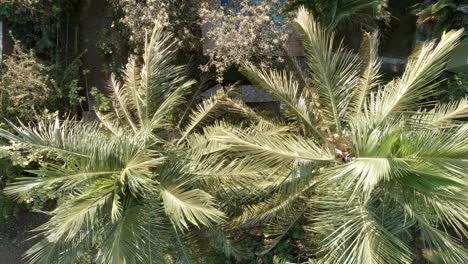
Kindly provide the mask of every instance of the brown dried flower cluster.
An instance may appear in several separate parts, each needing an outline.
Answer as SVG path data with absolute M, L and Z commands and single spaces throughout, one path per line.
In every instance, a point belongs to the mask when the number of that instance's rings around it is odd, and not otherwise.
M 198 25 L 198 12 L 200 4 L 203 0 L 148 0 L 144 1 L 134 0 L 113 0 L 116 5 L 123 10 L 123 16 L 120 21 L 129 29 L 130 37 L 130 42 L 141 48 L 144 42 L 146 32 L 151 32 L 155 24 L 162 25 L 167 31 L 172 32 L 181 45 L 186 44 L 190 45 L 194 39 L 200 38 L 193 33 L 197 31 Z
M 202 70 L 207 71 L 212 67 L 215 67 L 219 80 L 229 66 L 239 64 L 239 63 L 261 57 L 265 62 L 265 58 L 272 58 L 278 54 L 280 48 L 287 40 L 289 34 L 284 25 L 287 18 L 283 13 L 283 8 L 280 0 L 267 0 L 254 2 L 249 0 L 238 0 L 237 3 L 227 6 L 215 5 L 207 3 L 202 4 L 200 10 L 200 15 L 205 30 L 205 40 L 209 42 L 209 47 L 204 51 L 209 57 L 209 62 L 202 66 Z

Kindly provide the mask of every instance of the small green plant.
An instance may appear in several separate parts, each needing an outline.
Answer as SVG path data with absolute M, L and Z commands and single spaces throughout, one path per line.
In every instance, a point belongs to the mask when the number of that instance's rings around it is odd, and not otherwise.
M 443 99 L 444 101 L 449 102 L 457 101 L 468 96 L 468 73 L 457 73 L 448 80 L 446 96 Z
M 94 100 L 94 106 L 93 106 L 95 111 L 99 111 L 103 112 L 110 111 L 111 109 L 111 102 L 100 90 L 95 87 L 92 87 L 90 93 Z

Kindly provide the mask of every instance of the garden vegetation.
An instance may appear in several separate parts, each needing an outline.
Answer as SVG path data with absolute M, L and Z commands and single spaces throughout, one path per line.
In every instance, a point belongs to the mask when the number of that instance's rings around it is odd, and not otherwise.
M 33 230 L 36 243 L 25 254 L 25 263 L 101 263 L 105 264 L 160 263 L 255 263 L 364 264 L 437 263 L 454 264 L 467 263 L 468 185 L 468 98 L 461 98 L 465 92 L 442 103 L 434 99 L 443 84 L 440 80 L 451 53 L 460 43 L 464 30 L 443 31 L 438 40 L 426 42 L 411 55 L 403 73 L 389 81 L 384 78 L 378 53 L 379 36 L 377 32 L 364 33 L 359 54 L 346 48 L 333 31 L 341 21 L 353 17 L 344 7 L 333 17 L 320 17 L 316 14 L 331 7 L 325 5 L 299 6 L 303 1 L 298 1 L 291 21 L 305 48 L 305 68 L 293 58 L 287 56 L 285 65 L 251 60 L 252 54 L 236 57 L 225 36 L 209 55 L 208 65 L 216 65 L 215 77 L 233 63 L 250 83 L 272 95 L 281 104 L 274 118 L 248 105 L 237 97 L 238 84 L 226 85 L 194 106 L 193 91 L 205 85 L 191 78 L 187 66 L 178 64 L 179 37 L 159 22 L 150 33 L 134 36 L 136 51 L 128 60 L 125 68 L 111 76 L 106 92 L 109 96 L 106 108 L 96 112 L 97 120 L 91 121 L 58 114 L 44 118 L 29 118 L 27 112 L 35 113 L 39 101 L 46 106 L 54 81 L 47 75 L 50 69 L 37 61 L 35 54 L 19 50 L 5 61 L 9 69 L 19 69 L 3 75 L 1 91 L 10 102 L 8 110 L 8 127 L 0 128 L 0 136 L 12 145 L 4 148 L 14 157 L 29 155 L 27 161 L 36 165 L 5 184 L 4 195 L 19 203 L 30 203 L 40 194 L 48 194 L 54 202 L 47 221 Z M 266 25 L 276 26 L 266 5 L 252 7 L 245 3 L 240 17 L 205 11 L 200 15 L 234 31 L 250 13 L 260 12 L 265 15 L 243 29 L 252 32 L 245 47 L 258 40 L 259 29 Z M 384 1 L 347 1 L 355 3 L 359 11 L 374 11 L 384 15 Z M 121 3 L 127 16 L 121 22 L 133 27 L 138 9 L 131 9 L 132 2 Z M 283 32 L 278 27 L 270 41 L 281 40 Z M 269 47 L 258 46 L 253 49 L 275 49 L 272 43 L 262 42 Z M 211 30 L 210 37 L 222 36 L 224 31 Z M 26 74 L 36 82 L 24 82 L 20 74 Z M 448 84 L 466 83 L 458 77 Z M 16 111 L 19 105 L 26 105 L 20 112 Z M 149 13 L 163 10 L 147 9 Z M 174 8 L 169 3 L 163 8 Z

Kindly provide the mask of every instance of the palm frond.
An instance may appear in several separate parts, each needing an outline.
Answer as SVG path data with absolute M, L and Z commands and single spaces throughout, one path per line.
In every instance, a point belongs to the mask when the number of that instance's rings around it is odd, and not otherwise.
M 388 117 L 401 111 L 414 109 L 415 105 L 422 100 L 433 94 L 436 83 L 434 83 L 444 69 L 449 58 L 450 53 L 458 44 L 463 31 L 460 30 L 456 31 L 451 31 L 443 34 L 438 44 L 433 42 L 427 43 L 410 58 L 402 77 L 385 85 L 384 88 L 372 94 L 367 106 L 372 123 L 379 124 Z
M 188 229 L 190 224 L 194 225 L 198 227 L 200 225 L 209 226 L 214 222 L 220 222 L 224 219 L 224 214 L 216 208 L 212 196 L 205 192 L 197 189 L 185 191 L 176 187 L 170 187 L 165 189 L 161 192 L 161 196 L 164 207 L 166 213 L 177 228 L 182 231 Z
M 114 103 L 114 112 L 104 115 L 101 119 L 112 128 L 113 120 L 117 119 L 124 120 L 124 124 L 130 125 L 134 132 L 138 133 L 142 136 L 150 136 L 152 130 L 159 127 L 167 126 L 174 111 L 180 104 L 184 102 L 184 96 L 188 90 L 196 81 L 185 79 L 185 66 L 174 66 L 175 54 L 175 41 L 172 40 L 172 34 L 163 33 L 161 27 L 155 27 L 149 39 L 146 40 L 142 66 L 138 65 L 136 58 L 131 57 L 124 72 L 125 77 L 123 85 L 112 78 L 110 86 Z
M 129 89 L 123 89 L 122 85 L 117 81 L 115 75 L 112 73 L 110 81 L 108 86 L 112 93 L 112 97 L 114 104 L 114 109 L 116 116 L 120 119 L 124 119 L 129 126 L 136 132 L 138 128 L 134 122 L 134 118 L 130 112 L 133 108 L 129 106 L 130 102 L 128 93 Z M 132 71 L 134 66 L 134 61 L 130 61 L 129 64 L 131 66 L 127 66 L 127 71 Z M 103 121 L 106 119 L 105 117 L 110 115 L 106 115 L 100 120 Z M 132 98 L 134 100 L 138 100 L 133 98 Z M 131 104 L 135 105 L 136 103 Z
M 316 121 L 317 118 L 314 113 L 311 103 L 307 101 L 306 91 L 303 91 L 302 94 L 298 94 L 300 84 L 285 72 L 270 70 L 259 68 L 251 64 L 247 63 L 241 68 L 241 71 L 252 83 L 270 93 L 286 106 L 290 117 L 296 119 L 300 125 L 303 125 L 305 130 L 313 132 L 317 136 L 323 139 L 324 138 L 323 134 L 320 130 L 320 125 Z
M 181 137 L 178 142 L 182 142 L 195 128 L 203 124 L 206 119 L 211 119 L 212 117 L 223 104 L 223 102 L 229 93 L 234 87 L 229 87 L 226 91 L 223 89 L 219 89 L 214 96 L 210 96 L 210 97 L 204 100 L 199 104 L 197 106 L 195 111 L 193 111 L 189 118 L 190 120 L 189 124 L 183 129 Z
M 365 33 L 363 38 L 363 42 L 361 45 L 361 57 L 365 62 L 359 85 L 357 85 L 350 103 L 351 110 L 349 111 L 353 114 L 360 113 L 364 105 L 366 98 L 371 90 L 379 86 L 381 76 L 379 72 L 380 70 L 381 63 L 378 57 L 378 47 L 379 43 L 378 38 L 378 32 L 372 33 Z
M 320 98 L 320 104 L 324 110 L 327 110 L 326 117 L 329 122 L 335 125 L 336 131 L 341 132 L 341 119 L 345 115 L 353 89 L 359 83 L 359 70 L 360 66 L 356 56 L 345 50 L 340 43 L 335 51 L 334 47 L 335 45 L 334 35 L 329 33 L 313 18 L 311 14 L 302 7 L 299 10 L 295 20 L 295 26 L 302 34 L 305 47 L 308 66 L 312 73 L 312 85 L 317 88 Z
M 57 118 L 54 120 L 46 121 L 42 121 L 35 127 L 28 126 L 21 124 L 17 126 L 10 123 L 17 135 L 0 128 L 0 136 L 14 142 L 26 144 L 37 149 L 58 152 L 64 155 L 71 155 L 79 157 L 88 158 L 94 154 L 94 150 L 104 146 L 106 140 L 106 136 L 100 133 L 97 124 L 91 123 L 83 123 L 70 120 L 66 120 L 62 122 Z
M 128 107 L 127 111 L 132 110 L 131 112 L 136 112 L 138 120 L 143 120 L 142 111 L 143 111 L 141 107 L 143 98 L 145 96 L 142 92 L 139 85 L 140 85 L 141 79 L 140 72 L 141 74 L 141 68 L 138 64 L 135 57 L 130 57 L 127 64 L 125 69 L 123 72 L 125 79 L 123 90 L 125 91 L 124 97 L 123 99 L 128 101 Z
M 148 251 L 152 250 L 156 245 L 153 237 L 147 228 L 149 225 L 144 221 L 148 219 L 148 214 L 142 211 L 147 209 L 146 207 L 139 205 L 133 205 L 127 204 L 125 209 L 120 219 L 117 221 L 104 227 L 102 232 L 106 239 L 100 244 L 97 254 L 97 259 L 102 263 L 127 263 L 132 264 L 149 262 L 149 256 L 153 253 Z
M 260 114 L 258 113 L 252 108 L 247 105 L 242 101 L 234 98 L 227 97 L 223 102 L 226 107 L 227 105 L 229 111 L 233 113 L 239 114 L 253 121 L 254 121 L 265 124 L 269 124 L 273 125 L 274 121 L 273 120 L 269 120 Z
M 439 105 L 434 109 L 430 112 L 430 116 L 428 118 L 430 123 L 435 126 L 440 127 L 445 127 L 454 125 L 455 120 L 464 118 L 468 117 L 468 98 L 465 98 L 455 102 Z
M 176 88 L 173 92 L 168 95 L 166 99 L 162 102 L 154 113 L 151 119 L 149 129 L 155 129 L 170 125 L 172 120 L 170 120 L 178 106 L 179 106 L 185 101 L 184 97 L 187 91 L 196 81 L 187 81 L 182 84 Z
M 464 200 L 455 195 L 451 198 L 437 196 L 437 193 L 425 195 L 415 195 L 411 192 L 407 192 L 396 186 L 396 188 L 390 188 L 385 194 L 400 205 L 407 220 L 411 225 L 415 225 L 420 233 L 425 250 L 442 253 L 443 263 L 464 263 L 468 258 L 468 251 L 457 243 L 456 239 L 449 234 L 446 230 L 447 226 L 444 226 L 448 223 L 451 227 L 455 227 L 457 231 L 466 232 L 465 228 L 467 215 L 466 211 L 461 211 L 457 210 L 466 207 Z
M 395 208 L 374 207 L 372 200 L 367 203 L 362 203 L 358 200 L 354 200 L 349 201 L 345 193 L 341 192 L 333 194 L 317 197 L 317 207 L 318 212 L 315 215 L 316 224 L 313 226 L 314 232 L 322 233 L 327 235 L 323 242 L 325 255 L 320 259 L 321 263 L 411 263 L 413 256 L 408 246 L 400 239 L 398 235 L 403 232 L 401 215 Z M 329 234 L 327 230 L 331 231 Z
M 260 255 L 264 255 L 270 252 L 275 248 L 288 233 L 298 222 L 304 215 L 298 210 L 288 216 L 278 217 L 276 218 L 280 218 L 273 222 L 268 224 L 266 228 L 265 233 L 268 237 L 275 237 L 271 242 L 268 247 L 257 254 Z M 302 208 L 302 211 L 305 212 L 307 208 Z
M 239 153 L 243 155 L 248 155 L 260 162 L 273 166 L 284 165 L 288 166 L 297 160 L 306 160 L 323 161 L 327 162 L 334 161 L 334 156 L 328 150 L 323 148 L 312 141 L 297 136 L 289 135 L 261 135 L 263 134 L 250 135 L 238 130 L 231 130 L 221 127 L 215 127 L 206 132 L 210 139 L 228 147 L 230 152 Z

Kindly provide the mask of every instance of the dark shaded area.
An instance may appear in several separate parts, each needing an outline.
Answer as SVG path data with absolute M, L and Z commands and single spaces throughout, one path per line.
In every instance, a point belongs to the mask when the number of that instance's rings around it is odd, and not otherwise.
M 104 88 L 108 79 L 108 77 L 103 70 L 103 66 L 106 62 L 105 58 L 99 47 L 98 48 L 100 30 L 111 27 L 112 23 L 112 15 L 108 6 L 105 0 L 83 0 L 80 12 L 80 20 L 79 24 L 80 30 L 80 50 L 85 51 L 82 57 L 83 68 L 81 69 L 87 73 L 83 77 L 83 85 L 90 91 L 92 87 L 96 87 L 100 89 Z
M 22 254 L 28 250 L 37 240 L 28 240 L 33 234 L 29 231 L 46 222 L 48 218 L 48 216 L 44 214 L 29 212 L 24 211 L 18 215 L 18 218 L 10 217 L 0 231 L 0 263 L 5 264 L 19 264 L 24 263 L 22 260 Z
M 383 56 L 400 57 L 407 57 L 413 49 L 415 39 L 416 25 L 416 16 L 411 13 L 411 7 L 421 0 L 389 0 L 389 6 L 388 10 L 392 15 L 391 20 L 388 27 L 382 27 L 381 38 L 380 52 Z

